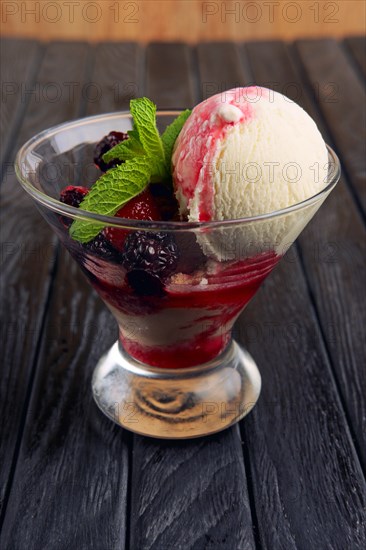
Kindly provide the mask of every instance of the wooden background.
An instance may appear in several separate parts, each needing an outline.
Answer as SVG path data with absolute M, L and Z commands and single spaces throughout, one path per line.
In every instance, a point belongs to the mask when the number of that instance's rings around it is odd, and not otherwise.
M 285 43 L 281 41 L 201 44 L 151 44 L 145 48 L 132 42 L 100 44 L 6 40 L 0 51 L 1 75 L 5 90 L 0 128 L 0 164 L 5 168 L 0 183 L 1 226 L 0 239 L 2 288 L 0 306 L 0 438 L 0 549 L 10 550 L 366 550 L 366 446 L 365 305 L 366 209 L 364 116 L 366 64 L 364 40 L 355 38 L 346 40 L 320 39 Z M 206 82 L 218 89 L 255 82 L 286 92 L 313 116 L 327 142 L 336 148 L 342 163 L 342 180 L 283 261 L 265 283 L 236 325 L 236 338 L 246 346 L 259 365 L 263 382 L 262 394 L 253 412 L 240 425 L 210 437 L 187 441 L 160 441 L 131 434 L 106 419 L 93 403 L 90 386 L 93 369 L 100 355 L 117 337 L 116 324 L 71 257 L 59 245 L 29 197 L 17 182 L 12 166 L 15 152 L 26 139 L 46 128 L 72 118 L 127 108 L 132 93 L 144 94 L 166 108 L 193 106 L 207 93 Z M 103 91 L 97 98 L 84 93 L 91 82 Z M 56 103 L 48 92 L 61 90 Z M 75 93 L 70 95 L 70 84 L 75 83 Z M 328 83 L 335 84 L 330 97 Z
M 62 39 L 79 39 L 91 41 L 110 40 L 133 40 L 144 43 L 151 41 L 183 40 L 190 43 L 208 40 L 241 40 L 271 38 L 291 39 L 305 37 L 333 36 L 338 37 L 353 34 L 361 34 L 365 32 L 366 3 L 362 0 L 342 0 L 330 1 L 298 0 L 294 1 L 282 0 L 250 0 L 203 1 L 199 0 L 104 0 L 54 1 L 44 0 L 38 1 L 2 0 L 0 4 L 1 8 L 1 31 L 4 36 L 31 37 L 39 40 Z

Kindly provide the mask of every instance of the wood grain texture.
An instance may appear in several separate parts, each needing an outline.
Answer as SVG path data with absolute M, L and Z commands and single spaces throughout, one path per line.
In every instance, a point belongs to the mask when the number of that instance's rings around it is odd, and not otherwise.
M 344 43 L 351 53 L 360 71 L 364 78 L 366 78 L 366 36 L 356 36 L 350 37 L 345 39 Z
M 100 356 L 118 337 L 115 322 L 98 297 L 90 289 L 74 260 L 62 249 L 50 306 L 47 315 L 32 398 L 26 421 L 25 429 L 3 531 L 2 548 L 10 550 L 20 548 L 56 550 L 70 548 L 86 549 L 95 548 L 124 550 L 125 541 L 126 496 L 128 472 L 128 445 L 129 435 L 111 422 L 98 411 L 92 397 L 91 386 L 92 371 Z
M 3 163 L 8 161 L 8 154 L 28 101 L 32 93 L 34 77 L 40 62 L 42 50 L 40 46 L 37 42 L 30 40 L 22 40 L 1 38 L 0 43 L 0 53 L 1 75 L 0 79 L 1 91 L 0 128 L 0 164 L 2 169 Z
M 221 43 L 214 42 L 205 44 L 198 44 L 197 49 L 198 65 L 199 69 L 201 97 L 205 99 L 217 93 L 221 93 L 229 89 L 244 85 L 243 78 L 243 71 L 238 49 L 233 43 Z
M 253 529 L 239 432 L 235 428 L 205 439 L 178 442 L 156 441 L 138 436 L 134 437 L 132 472 L 130 546 L 134 550 L 197 550 L 205 548 L 228 550 L 254 550 Z M 176 64 L 172 64 L 170 46 L 152 46 L 154 51 L 147 55 L 148 95 L 154 90 L 154 100 L 161 106 L 165 100 L 168 105 L 183 106 L 197 103 L 198 99 L 194 94 L 190 84 L 192 68 L 181 61 L 187 58 L 187 49 L 178 47 L 179 56 Z M 165 83 L 167 76 L 166 67 L 168 67 L 171 83 L 168 90 Z M 160 70 L 156 65 L 157 53 L 160 59 Z
M 55 240 L 47 226 L 36 210 L 30 198 L 23 190 L 16 179 L 13 168 L 9 167 L 2 182 L 1 191 L 2 216 L 4 221 L 1 233 L 2 251 L 1 308 L 2 326 L 1 339 L 3 359 L 2 366 L 0 410 L 1 423 L 0 468 L 1 505 L 2 507 L 11 479 L 10 473 L 16 457 L 18 431 L 21 429 L 23 409 L 32 379 L 34 365 L 40 333 L 42 329 L 44 312 L 50 286 L 50 279 L 54 257 Z M 13 162 L 15 150 L 36 133 L 46 128 L 78 114 L 80 91 L 73 103 L 69 99 L 65 82 L 78 81 L 82 78 L 84 65 L 87 55 L 86 45 L 60 44 L 54 43 L 47 48 L 37 77 L 35 89 L 39 91 L 32 95 L 28 104 L 24 120 L 20 128 L 15 146 L 10 158 Z M 61 92 L 57 106 L 43 93 L 50 82 Z M 64 67 L 62 73 L 59 67 Z
M 117 339 L 117 326 L 111 315 L 86 282 L 75 262 L 62 249 L 54 279 L 53 290 L 42 336 L 37 371 L 18 462 L 4 526 L 3 544 L 10 550 L 26 546 L 35 550 L 67 548 L 113 550 L 124 550 L 126 535 L 126 514 L 129 464 L 128 447 L 131 436 L 108 420 L 99 412 L 93 401 L 91 387 L 91 375 L 99 357 Z M 116 74 L 110 66 L 123 60 L 126 53 L 137 51 L 129 45 L 119 48 L 101 46 L 97 51 L 93 72 L 80 85 L 80 90 L 92 83 L 105 92 L 81 107 L 88 114 L 115 110 L 128 105 L 113 90 Z M 138 73 L 139 67 L 137 62 L 133 69 Z
M 210 548 L 224 550 L 254 550 L 251 514 L 248 499 L 242 449 L 237 427 L 235 427 L 208 438 L 189 441 L 156 441 L 138 436 L 134 437 L 133 465 L 132 469 L 131 548 L 137 550 L 181 550 Z
M 3 33 L 8 35 L 34 37 L 44 40 L 60 38 L 71 40 L 82 39 L 90 41 L 111 40 L 132 40 L 145 43 L 155 40 L 168 41 L 182 40 L 188 42 L 220 40 L 267 39 L 293 39 L 298 37 L 343 36 L 350 34 L 360 34 L 364 33 L 365 5 L 361 0 L 337 0 L 330 2 L 326 0 L 289 2 L 285 0 L 265 3 L 258 0 L 231 0 L 208 2 L 203 0 L 95 0 L 89 3 L 84 2 L 68 4 L 58 2 L 47 4 L 30 0 L 20 2 L 3 2 L 2 13 Z
M 263 548 L 362 548 L 366 540 L 365 491 L 364 478 L 356 455 L 318 326 L 300 267 L 292 250 L 266 283 L 263 290 L 244 316 L 238 330 L 243 334 L 264 375 L 262 397 L 254 413 L 244 425 L 245 437 L 256 442 L 248 446 L 259 524 L 270 526 L 261 533 Z M 363 444 L 364 401 L 363 344 L 358 341 L 363 324 L 364 304 L 360 303 L 363 267 L 358 243 L 364 230 L 344 181 L 337 188 L 299 239 L 301 253 L 327 346 L 342 398 L 357 438 L 358 450 Z M 248 44 L 246 48 L 255 81 L 260 85 L 266 85 L 295 97 L 319 123 L 319 117 L 296 70 L 294 62 L 283 42 Z M 258 479 L 264 477 L 268 484 L 259 485 Z M 355 340 L 345 342 L 355 330 Z M 281 514 L 281 519 L 272 520 L 272 527 L 269 520 Z M 331 243 L 337 246 L 335 256 Z M 251 430 L 258 430 L 254 438 Z
M 142 50 L 136 43 L 103 43 L 96 46 L 95 55 L 95 67 L 93 72 L 91 84 L 95 87 L 96 92 L 87 103 L 87 113 L 90 115 L 109 112 L 111 110 L 116 111 L 129 109 L 129 102 L 131 98 L 142 96 L 141 86 L 142 74 L 141 70 L 142 62 Z
M 366 117 L 364 108 L 366 97 L 366 91 L 358 75 L 348 61 L 347 57 L 339 44 L 333 40 L 326 40 L 302 41 L 297 42 L 297 48 L 311 84 L 318 104 L 328 126 L 335 144 L 337 152 L 341 155 L 344 169 L 354 190 L 359 198 L 364 214 L 366 213 L 366 169 L 365 165 L 366 151 L 365 141 L 366 137 Z
M 155 101 L 160 109 L 171 108 L 188 108 L 193 106 L 192 100 L 195 94 L 191 50 L 187 45 L 178 43 L 170 43 L 166 44 L 158 43 L 154 43 L 147 46 L 146 53 L 146 96 Z
M 249 463 L 261 548 L 266 549 L 306 550 L 310 548 L 326 548 L 337 550 L 348 548 L 362 550 L 366 540 L 366 486 L 350 436 L 340 401 L 336 393 L 322 341 L 310 303 L 301 267 L 292 254 L 283 260 L 241 318 L 237 328 L 237 334 L 247 346 L 259 366 L 262 376 L 262 394 L 255 409 L 241 425 Z
M 340 182 L 312 221 L 299 238 L 300 249 L 328 352 L 330 356 L 339 391 L 350 422 L 363 465 L 366 466 L 366 405 L 365 401 L 366 389 L 366 375 L 364 367 L 366 354 L 363 330 L 366 319 L 366 306 L 363 289 L 363 282 L 365 274 L 365 229 L 343 177 Z M 299 103 L 316 121 L 326 141 L 332 144 L 332 138 L 327 131 L 319 111 L 311 99 L 311 93 L 299 71 L 300 66 L 292 50 L 280 42 L 247 45 L 248 54 L 256 81 L 260 84 L 269 86 L 288 95 Z
M 129 434 L 103 417 L 91 400 L 90 375 L 99 355 L 116 339 L 115 324 L 105 307 L 87 285 L 73 261 L 62 251 L 56 267 L 51 296 L 49 291 L 54 254 L 53 237 L 10 172 L 4 181 L 2 198 L 5 223 L 2 261 L 4 270 L 1 311 L 8 324 L 2 338 L 4 351 L 0 404 L 2 443 L 0 447 L 0 484 L 6 497 L 11 486 L 0 547 L 6 550 L 38 549 L 155 550 L 255 550 L 363 549 L 366 544 L 366 486 L 354 446 L 363 458 L 365 378 L 362 329 L 365 318 L 362 278 L 364 227 L 346 182 L 342 181 L 300 238 L 300 263 L 293 248 L 263 287 L 236 326 L 236 338 L 245 343 L 257 361 L 264 380 L 259 404 L 241 425 L 242 442 L 237 427 L 205 439 L 182 442 L 157 441 Z M 153 45 L 147 59 L 145 86 L 141 69 L 142 51 L 132 44 L 97 45 L 93 73 L 89 75 L 90 57 L 86 45 L 51 44 L 47 50 L 38 78 L 42 90 L 51 90 L 48 83 L 57 82 L 63 91 L 58 102 L 31 98 L 19 135 L 19 144 L 42 128 L 79 115 L 126 108 L 131 94 L 153 91 L 155 101 L 177 107 L 197 103 L 205 81 L 217 87 L 249 84 L 254 78 L 290 95 L 302 92 L 297 100 L 321 123 L 322 119 L 307 86 L 307 75 L 298 71 L 297 52 L 281 43 L 253 44 L 242 50 L 232 44 L 201 45 L 194 56 L 187 46 L 174 45 L 178 63 L 173 64 L 170 46 Z M 103 92 L 90 101 L 84 91 L 91 82 Z M 76 96 L 70 101 L 68 82 L 75 82 Z M 167 90 L 167 78 L 176 83 Z M 124 87 L 134 81 L 137 87 Z

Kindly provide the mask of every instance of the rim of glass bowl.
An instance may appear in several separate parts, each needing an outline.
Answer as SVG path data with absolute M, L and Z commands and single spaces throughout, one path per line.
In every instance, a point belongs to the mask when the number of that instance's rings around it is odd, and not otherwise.
M 99 121 L 111 119 L 132 118 L 128 110 L 86 117 L 56 125 L 37 134 L 23 145 L 17 153 L 15 161 L 15 169 L 17 177 L 24 189 L 39 203 L 51 210 L 74 219 L 78 219 L 98 221 L 105 225 L 118 227 L 161 230 L 171 230 L 209 229 L 250 223 L 266 220 L 288 214 L 314 204 L 330 193 L 337 183 L 340 176 L 340 162 L 337 155 L 330 146 L 326 144 L 327 149 L 335 167 L 335 171 L 327 185 L 318 193 L 300 202 L 282 209 L 267 213 L 254 216 L 225 220 L 217 220 L 201 222 L 183 221 L 156 221 L 134 220 L 98 214 L 67 205 L 51 197 L 33 185 L 29 180 L 23 168 L 23 162 L 36 147 L 53 136 L 65 130 L 70 130 L 81 125 L 92 124 Z M 157 116 L 176 116 L 182 111 L 176 110 L 157 111 Z

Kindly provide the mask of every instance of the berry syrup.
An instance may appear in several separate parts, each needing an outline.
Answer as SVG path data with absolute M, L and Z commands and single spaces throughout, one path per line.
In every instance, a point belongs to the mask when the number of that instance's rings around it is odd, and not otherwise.
M 225 349 L 230 340 L 232 326 L 245 305 L 250 301 L 263 281 L 279 261 L 280 257 L 273 252 L 267 252 L 242 261 L 227 263 L 211 262 L 211 266 L 195 271 L 190 274 L 177 273 L 169 278 L 163 286 L 155 285 L 156 281 L 146 280 L 146 285 L 152 284 L 151 292 L 145 288 L 143 294 L 129 283 L 128 272 L 124 267 L 95 257 L 87 252 L 83 260 L 83 268 L 91 282 L 115 316 L 120 327 L 120 340 L 126 351 L 136 359 L 148 365 L 163 368 L 186 368 L 210 361 Z

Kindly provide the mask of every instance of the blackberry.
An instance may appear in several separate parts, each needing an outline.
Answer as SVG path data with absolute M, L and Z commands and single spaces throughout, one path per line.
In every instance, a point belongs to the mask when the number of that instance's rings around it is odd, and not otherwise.
M 80 204 L 86 195 L 90 191 L 86 187 L 76 186 L 69 185 L 62 190 L 60 196 L 60 201 L 65 204 L 75 207 L 79 207 Z
M 173 238 L 168 233 L 134 232 L 128 235 L 125 242 L 123 252 L 123 265 L 128 271 L 133 270 L 145 270 L 152 274 L 162 277 L 166 277 L 173 273 L 178 263 L 178 248 Z
M 105 172 L 110 169 L 122 163 L 124 161 L 115 160 L 108 163 L 105 163 L 102 158 L 104 154 L 115 146 L 119 143 L 129 138 L 127 133 L 112 131 L 99 142 L 96 146 L 94 152 L 94 160 L 95 164 L 99 167 L 101 171 Z
M 120 256 L 118 252 L 104 236 L 102 233 L 99 233 L 93 240 L 83 245 L 85 249 L 89 252 L 97 255 L 101 257 L 102 259 L 114 262 L 119 262 Z
M 80 204 L 86 195 L 89 191 L 89 189 L 85 187 L 69 185 L 62 190 L 60 196 L 60 202 L 61 202 L 70 206 L 78 208 Z M 73 221 L 73 219 L 65 216 L 61 216 L 61 220 L 63 224 L 67 227 L 69 227 Z

